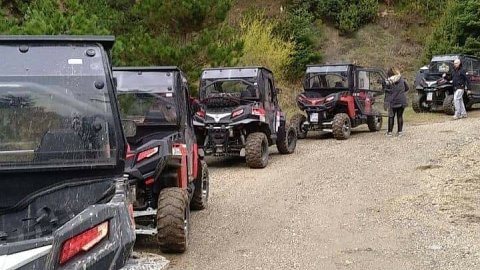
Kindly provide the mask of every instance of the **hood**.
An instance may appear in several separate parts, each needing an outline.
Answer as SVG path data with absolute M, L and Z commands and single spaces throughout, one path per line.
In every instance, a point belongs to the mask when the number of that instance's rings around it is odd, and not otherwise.
M 207 108 L 205 112 L 205 122 L 208 123 L 220 124 L 222 123 L 227 124 L 237 120 L 243 119 L 244 118 L 252 113 L 253 107 L 250 105 L 241 105 L 236 107 L 214 108 Z
M 233 112 L 238 111 L 245 110 L 247 106 L 237 106 L 237 107 L 215 108 L 207 108 L 205 112 L 205 122 L 222 123 L 227 123 L 231 121 Z
M 317 96 L 317 97 L 308 96 L 304 94 L 300 94 L 297 99 L 300 103 L 311 106 L 320 105 L 324 103 L 325 103 L 326 97 Z

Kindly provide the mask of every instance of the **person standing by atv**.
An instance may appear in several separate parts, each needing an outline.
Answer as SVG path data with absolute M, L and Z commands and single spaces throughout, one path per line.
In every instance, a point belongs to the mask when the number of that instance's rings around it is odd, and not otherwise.
M 463 68 L 460 59 L 456 59 L 454 62 L 454 69 L 452 72 L 452 83 L 455 90 L 454 95 L 454 101 L 455 113 L 453 117 L 454 120 L 467 117 L 467 115 L 463 99 L 464 91 L 469 88 L 469 80 L 464 69 Z M 446 76 L 444 73 L 444 77 Z
M 423 66 L 417 71 L 414 82 L 414 87 L 415 89 L 419 86 L 421 85 L 421 81 L 425 78 L 425 74 L 428 70 L 428 66 Z
M 405 92 L 409 90 L 409 88 L 406 82 L 402 77 L 399 70 L 397 68 L 391 67 L 387 72 L 388 79 L 384 82 L 387 86 L 386 94 L 385 99 L 385 108 L 388 112 L 388 127 L 387 136 L 392 136 L 394 125 L 395 116 L 397 117 L 398 135 L 401 136 L 403 131 L 403 114 L 404 110 L 407 105 L 407 100 Z

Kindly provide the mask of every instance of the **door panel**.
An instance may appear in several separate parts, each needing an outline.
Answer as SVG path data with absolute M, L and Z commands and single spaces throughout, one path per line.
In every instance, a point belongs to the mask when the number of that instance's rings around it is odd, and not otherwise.
M 356 85 L 354 93 L 355 98 L 358 109 L 362 111 L 363 114 L 370 115 L 376 112 L 384 113 L 384 107 L 385 91 L 382 83 L 386 78 L 386 77 L 383 71 L 379 69 L 357 69 L 356 76 Z
M 472 70 L 469 70 L 468 73 L 470 81 L 470 90 L 476 95 L 480 95 L 480 61 L 476 60 L 472 60 Z
M 276 117 L 275 112 L 275 105 L 273 101 L 273 83 L 272 79 L 268 76 L 265 76 L 265 98 L 264 105 L 266 112 L 266 120 L 270 127 L 274 127 Z

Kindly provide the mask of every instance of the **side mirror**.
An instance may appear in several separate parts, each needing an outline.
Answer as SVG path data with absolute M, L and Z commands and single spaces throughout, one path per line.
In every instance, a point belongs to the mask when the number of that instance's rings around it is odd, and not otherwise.
M 136 134 L 137 128 L 136 123 L 132 120 L 122 120 L 122 124 L 124 131 L 124 133 L 126 137 L 134 137 Z

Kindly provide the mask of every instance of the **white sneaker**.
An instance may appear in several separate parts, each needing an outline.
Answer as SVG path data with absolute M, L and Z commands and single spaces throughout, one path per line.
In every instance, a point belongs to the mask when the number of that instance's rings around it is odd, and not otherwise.
M 457 120 L 461 118 L 457 116 L 453 116 L 453 120 Z

